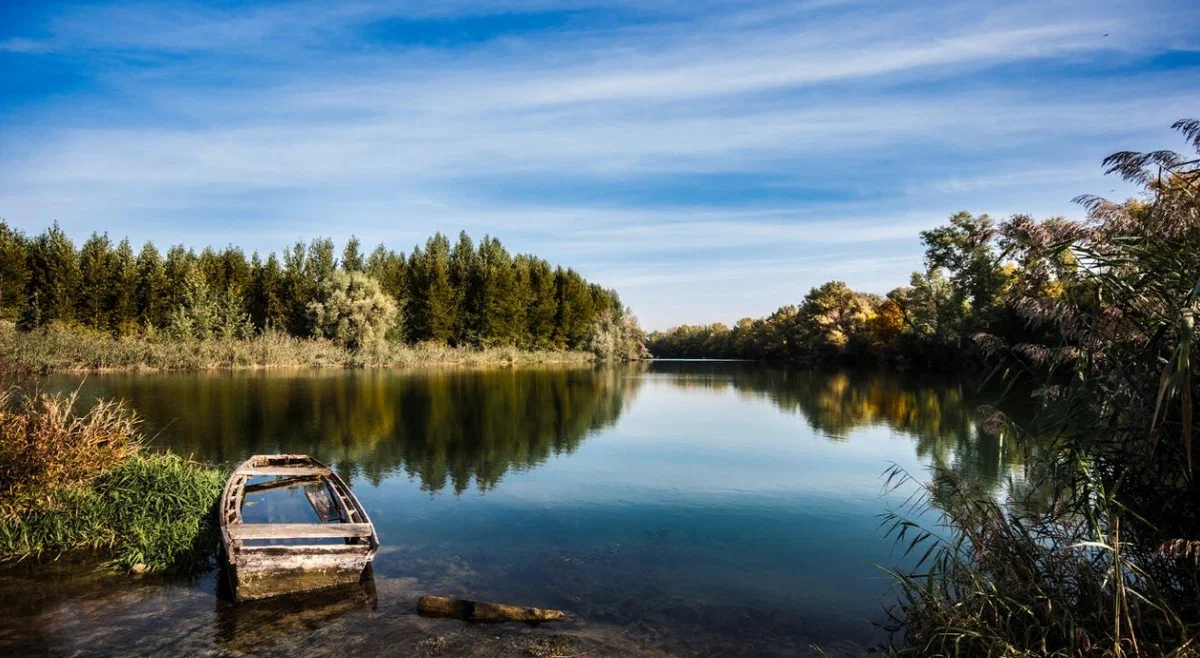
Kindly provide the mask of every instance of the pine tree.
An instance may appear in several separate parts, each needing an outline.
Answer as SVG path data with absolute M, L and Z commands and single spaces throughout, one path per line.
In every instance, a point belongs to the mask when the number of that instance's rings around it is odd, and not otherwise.
M 259 330 L 270 328 L 286 328 L 288 315 L 284 297 L 284 275 L 278 259 L 272 251 L 264 264 L 256 252 L 251 259 L 251 278 L 249 308 L 253 324 Z
M 56 320 L 70 321 L 74 316 L 74 298 L 77 293 L 80 279 L 79 261 L 73 243 L 55 222 L 52 226 L 29 244 L 29 277 L 27 287 L 27 301 L 21 318 L 20 327 L 27 329 L 42 326 Z
M 334 255 L 335 246 L 332 240 L 327 238 L 318 238 L 311 241 L 305 262 L 305 279 L 314 294 L 317 287 L 324 281 L 331 278 L 336 268 L 336 263 Z
M 532 284 L 534 260 L 531 256 L 520 254 L 513 259 L 514 285 L 515 298 L 513 302 L 514 307 L 513 328 L 513 344 L 530 349 L 534 346 L 528 318 L 529 309 L 534 298 Z
M 129 335 L 137 332 L 137 303 L 138 273 L 135 254 L 127 237 L 121 241 L 115 251 L 111 262 L 109 295 L 107 301 L 108 325 L 115 335 Z
M 557 305 L 555 344 L 559 347 L 574 349 L 581 349 L 587 341 L 590 322 L 594 312 L 594 305 L 591 292 L 586 281 L 573 269 L 564 270 L 560 267 L 555 270 L 555 282 Z
M 27 287 L 29 280 L 29 248 L 28 241 L 22 233 L 9 228 L 5 222 L 0 219 L 0 320 L 17 321 L 25 304 Z
M 396 305 L 396 317 L 388 331 L 387 340 L 403 341 L 407 334 L 404 320 L 408 303 L 408 267 L 404 255 L 389 250 L 381 243 L 368 258 L 365 268 L 369 276 L 379 282 L 382 291 L 393 299 Z
M 517 325 L 522 310 L 519 306 L 521 299 L 516 288 L 515 273 L 510 256 L 498 239 L 485 237 L 478 249 L 481 277 L 479 288 L 480 334 L 483 343 L 489 345 L 511 345 L 516 343 Z
M 342 270 L 348 272 L 362 272 L 364 268 L 363 258 L 360 251 L 361 244 L 358 238 L 352 235 L 344 247 L 340 265 Z
M 196 261 L 197 275 L 202 278 L 207 291 L 213 291 L 224 290 L 226 281 L 225 266 L 221 255 L 210 247 L 205 247 L 198 256 Z
M 164 297 L 167 314 L 185 302 L 187 283 L 187 278 L 192 270 L 196 265 L 197 258 L 194 253 L 180 245 L 175 245 L 168 250 L 164 267 L 166 279 L 166 289 Z
M 424 249 L 415 248 L 410 259 L 409 295 L 411 308 L 408 330 L 410 339 L 415 341 L 428 340 L 445 343 L 450 340 L 456 322 L 455 303 L 455 290 L 450 280 L 449 267 L 449 242 L 442 234 L 438 233 L 427 241 Z
M 80 249 L 79 257 L 80 287 L 76 302 L 76 317 L 81 324 L 96 329 L 108 329 L 110 325 L 109 306 L 113 276 L 113 249 L 107 234 L 93 233 Z
M 365 269 L 367 274 L 379 282 L 383 291 L 393 297 L 402 307 L 408 295 L 407 284 L 407 275 L 408 265 L 403 253 L 398 254 L 387 249 L 384 244 L 380 243 L 368 258 Z
M 450 282 L 455 292 L 454 305 L 456 312 L 456 322 L 452 332 L 455 343 L 466 345 L 479 344 L 483 336 L 483 311 L 481 307 L 482 301 L 482 275 L 478 254 L 472 240 L 466 232 L 462 231 L 450 254 Z
M 306 285 L 307 254 L 304 242 L 298 241 L 290 248 L 283 251 L 283 288 L 282 300 L 287 310 L 287 329 L 290 334 L 300 337 L 310 336 L 311 324 L 308 308 L 312 293 L 310 288 Z
M 246 292 L 249 288 L 251 277 L 251 267 L 243 251 L 239 248 L 230 245 L 223 250 L 220 255 L 222 269 L 221 290 L 239 299 L 243 306 L 246 306 L 245 299 Z
M 526 313 L 530 346 L 536 349 L 548 349 L 554 346 L 558 301 L 556 292 L 555 273 L 547 261 L 534 258 L 531 263 L 530 269 L 529 292 L 530 297 Z
M 169 309 L 168 283 L 165 266 L 159 251 L 152 242 L 146 242 L 139 253 L 136 264 L 137 270 L 137 279 L 136 302 L 138 322 L 144 327 L 158 329 L 165 328 Z

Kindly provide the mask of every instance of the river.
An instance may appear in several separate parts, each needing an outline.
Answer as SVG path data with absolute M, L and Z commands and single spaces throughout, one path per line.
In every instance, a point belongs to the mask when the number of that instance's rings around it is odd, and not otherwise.
M 43 383 L 50 391 L 79 389 L 81 401 L 121 397 L 137 411 L 152 445 L 229 466 L 254 453 L 309 453 L 330 464 L 349 482 L 375 522 L 382 542 L 371 585 L 355 592 L 235 606 L 218 597 L 216 570 L 194 578 L 110 575 L 85 562 L 9 566 L 0 571 L 0 655 L 198 655 L 293 656 L 354 655 L 496 655 L 795 656 L 817 644 L 836 653 L 880 642 L 889 580 L 879 567 L 899 564 L 900 553 L 880 530 L 880 514 L 902 503 L 906 492 L 885 493 L 881 475 L 893 464 L 921 478 L 936 468 L 955 469 L 985 487 L 996 487 L 1019 468 L 1019 450 L 977 431 L 973 420 L 978 404 L 992 401 L 961 380 L 886 373 L 820 373 L 743 363 L 659 362 L 619 367 L 459 368 L 376 370 L 255 371 L 55 377 Z M 475 626 L 415 616 L 415 599 L 424 592 L 565 609 L 573 620 L 558 626 Z

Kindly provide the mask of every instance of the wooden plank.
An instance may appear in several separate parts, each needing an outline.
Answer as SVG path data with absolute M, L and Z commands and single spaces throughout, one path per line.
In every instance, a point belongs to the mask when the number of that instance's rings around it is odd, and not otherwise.
M 284 488 L 315 483 L 322 482 L 321 476 L 299 476 L 279 479 L 255 484 L 246 485 L 244 489 L 245 494 L 255 493 L 280 488 Z
M 266 467 L 249 467 L 239 468 L 236 473 L 239 475 L 243 475 L 251 477 L 258 476 L 322 476 L 330 474 L 330 469 L 326 467 L 309 466 L 305 467 L 264 466 Z
M 335 504 L 328 494 L 328 489 L 323 482 L 318 486 L 304 486 L 304 492 L 314 511 L 322 522 L 327 523 L 335 520 L 346 521 L 339 506 Z
M 363 556 L 368 554 L 371 550 L 367 544 L 305 544 L 303 545 L 266 545 L 244 546 L 241 550 L 242 556 L 254 558 L 258 557 L 271 558 L 286 557 L 292 555 L 329 555 L 333 556 L 350 555 Z
M 339 538 L 350 537 L 369 537 L 374 533 L 371 524 L 359 523 L 316 524 L 282 523 L 264 523 L 262 524 L 231 524 L 228 528 L 231 537 L 240 540 L 261 539 Z

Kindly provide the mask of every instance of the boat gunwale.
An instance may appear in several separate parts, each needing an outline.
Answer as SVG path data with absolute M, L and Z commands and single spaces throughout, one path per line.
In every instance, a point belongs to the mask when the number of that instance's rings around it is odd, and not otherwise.
M 367 563 L 372 560 L 379 546 L 377 531 L 363 507 L 348 485 L 329 467 L 309 455 L 295 454 L 259 454 L 251 456 L 234 469 L 227 481 L 219 502 L 219 523 L 228 565 L 236 570 L 241 555 L 285 557 L 289 555 L 327 556 L 332 557 L 361 554 Z M 290 465 L 273 468 L 311 468 L 319 471 L 310 475 L 329 485 L 335 495 L 335 502 L 345 519 L 344 523 L 369 525 L 370 534 L 352 538 L 363 542 L 333 545 L 311 544 L 274 545 L 245 545 L 242 538 L 235 536 L 229 529 L 243 524 L 241 508 L 244 503 L 245 490 L 250 479 L 265 474 L 255 473 L 255 469 L 272 468 L 269 463 L 264 467 L 262 462 L 282 462 Z M 311 524 L 317 526 L 334 524 Z

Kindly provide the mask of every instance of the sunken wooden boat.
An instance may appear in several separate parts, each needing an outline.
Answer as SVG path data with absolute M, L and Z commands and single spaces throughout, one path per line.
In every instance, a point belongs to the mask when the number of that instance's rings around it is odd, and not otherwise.
M 230 477 L 219 501 L 220 527 L 228 577 L 234 599 L 242 601 L 338 586 L 358 582 L 377 551 L 379 544 L 375 529 L 363 507 L 342 479 L 327 466 L 308 455 L 255 455 L 240 465 Z M 281 490 L 294 496 L 302 491 L 316 523 L 245 522 L 243 509 L 251 499 Z

